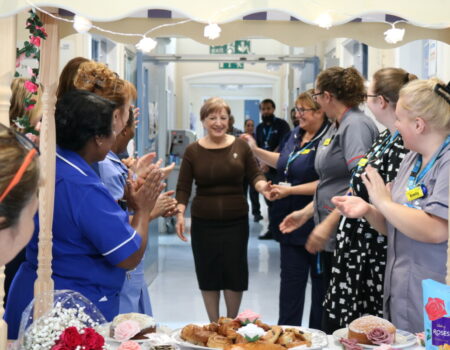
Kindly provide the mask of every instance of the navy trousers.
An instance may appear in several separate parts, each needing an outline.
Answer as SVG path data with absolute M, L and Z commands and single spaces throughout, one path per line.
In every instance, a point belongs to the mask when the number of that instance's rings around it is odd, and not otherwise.
M 311 272 L 312 289 L 311 294 L 311 309 L 309 323 L 309 328 L 321 329 L 322 314 L 325 289 L 322 271 L 323 266 L 318 256 L 308 253 L 303 245 L 292 245 L 280 244 L 281 270 L 280 276 L 279 315 L 278 325 L 286 325 L 301 326 L 307 282 L 309 273 Z

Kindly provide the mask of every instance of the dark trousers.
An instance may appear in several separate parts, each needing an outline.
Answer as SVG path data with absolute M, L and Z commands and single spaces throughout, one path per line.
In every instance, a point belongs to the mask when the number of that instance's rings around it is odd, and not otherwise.
M 309 272 L 311 271 L 312 290 L 311 293 L 311 308 L 309 322 L 309 328 L 321 329 L 322 312 L 323 308 L 323 301 L 325 290 L 323 280 L 323 276 L 318 269 L 318 262 L 317 255 L 309 254 L 303 245 L 288 245 L 280 244 L 281 270 L 280 276 L 279 315 L 278 325 L 286 325 L 301 326 L 304 306 L 305 294 Z
M 323 275 L 325 288 L 325 292 L 327 290 L 330 284 L 331 278 L 331 274 L 333 254 L 332 252 L 322 252 L 321 255 L 323 259 L 323 267 L 324 271 Z M 328 334 L 332 334 L 336 330 L 342 328 L 334 319 L 330 318 L 326 312 L 323 312 L 322 317 L 322 323 L 321 328 L 324 332 Z
M 251 186 L 245 178 L 244 183 L 244 192 L 247 197 L 247 192 L 250 199 L 251 205 L 251 211 L 253 216 L 262 214 L 261 213 L 260 208 L 259 198 L 259 194 L 252 185 Z

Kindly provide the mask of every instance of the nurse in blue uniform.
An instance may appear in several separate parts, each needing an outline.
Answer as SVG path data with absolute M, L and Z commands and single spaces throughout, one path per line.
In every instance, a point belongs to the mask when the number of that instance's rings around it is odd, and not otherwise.
M 306 205 L 312 201 L 314 192 L 317 186 L 318 175 L 314 168 L 316 150 L 321 139 L 328 129 L 329 125 L 323 112 L 311 96 L 311 91 L 300 94 L 296 101 L 296 115 L 300 125 L 293 130 L 279 153 L 265 150 L 256 146 L 255 141 L 249 136 L 244 136 L 257 158 L 271 166 L 276 168 L 278 184 L 272 186 L 273 210 L 273 217 L 270 223 L 270 231 L 274 233 L 275 238 L 280 244 L 281 273 L 279 303 L 279 315 L 278 324 L 301 326 L 305 295 L 308 278 L 310 271 L 312 284 L 311 297 L 311 309 L 309 321 L 309 328 L 320 328 L 321 324 L 322 303 L 324 292 L 323 280 L 317 254 L 306 252 L 305 243 L 314 226 L 312 218 L 304 225 L 294 231 L 292 235 L 283 235 L 278 227 L 285 216 L 296 210 L 302 209 Z
M 53 231 L 53 257 L 52 266 L 55 289 L 70 289 L 79 292 L 92 301 L 100 310 L 108 321 L 119 313 L 119 293 L 123 285 L 126 269 L 132 269 L 141 261 L 147 243 L 148 217 L 163 186 L 160 182 L 162 175 L 155 165 L 140 188 L 130 183 L 130 195 L 133 199 L 135 213 L 131 226 L 128 222 L 128 215 L 119 206 L 90 166 L 94 162 L 103 160 L 116 139 L 114 129 L 116 119 L 120 118 L 120 109 L 116 109 L 114 103 L 90 92 L 77 90 L 68 93 L 57 103 L 55 117 L 57 150 L 55 196 Z M 33 285 L 36 278 L 39 223 L 35 215 L 36 227 L 31 243 L 27 246 L 26 259 L 14 279 L 5 315 L 8 326 L 8 339 L 16 339 L 22 312 L 33 298 Z

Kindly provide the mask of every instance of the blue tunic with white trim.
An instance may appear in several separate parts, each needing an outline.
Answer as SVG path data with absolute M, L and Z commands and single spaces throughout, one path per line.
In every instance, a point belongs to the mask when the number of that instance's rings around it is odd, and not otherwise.
M 142 239 L 129 224 L 127 213 L 122 210 L 87 162 L 75 152 L 57 148 L 55 198 L 53 226 L 53 257 L 52 266 L 55 289 L 70 289 L 79 292 L 92 301 L 100 310 L 108 321 L 119 313 L 119 294 L 125 278 L 125 270 L 116 266 L 139 249 Z M 8 326 L 8 339 L 16 339 L 22 312 L 33 298 L 33 285 L 36 278 L 39 224 L 36 216 L 36 227 L 31 241 L 27 247 L 26 258 L 13 281 L 5 315 Z

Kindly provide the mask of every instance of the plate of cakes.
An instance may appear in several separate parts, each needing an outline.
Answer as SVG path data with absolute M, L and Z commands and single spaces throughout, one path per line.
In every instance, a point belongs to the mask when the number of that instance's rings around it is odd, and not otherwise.
M 202 325 L 196 324 L 189 324 L 184 327 L 173 332 L 172 337 L 180 347 L 198 349 L 209 350 L 212 348 L 230 350 L 275 350 L 298 349 L 319 349 L 328 346 L 326 334 L 322 331 L 300 327 L 290 326 L 271 326 L 264 323 L 258 319 L 251 320 L 247 319 L 244 320 L 239 317 L 235 319 L 220 317 L 217 323 L 211 323 Z
M 131 340 L 140 344 L 144 343 L 158 350 L 164 350 L 177 349 L 178 347 L 170 335 L 172 331 L 159 326 L 158 329 L 154 318 L 144 314 L 136 313 L 127 313 L 125 314 L 121 314 L 115 317 L 112 322 L 101 325 L 98 330 L 100 334 L 104 336 L 106 342 L 112 345 L 118 345 L 126 341 Z
M 397 329 L 391 322 L 377 316 L 367 315 L 356 319 L 349 324 L 347 328 L 338 329 L 333 334 L 334 338 L 344 345 L 350 346 L 358 345 L 364 348 L 375 348 L 383 344 L 388 344 L 392 348 L 396 349 L 405 348 L 417 344 L 417 339 L 415 335 L 409 332 Z

